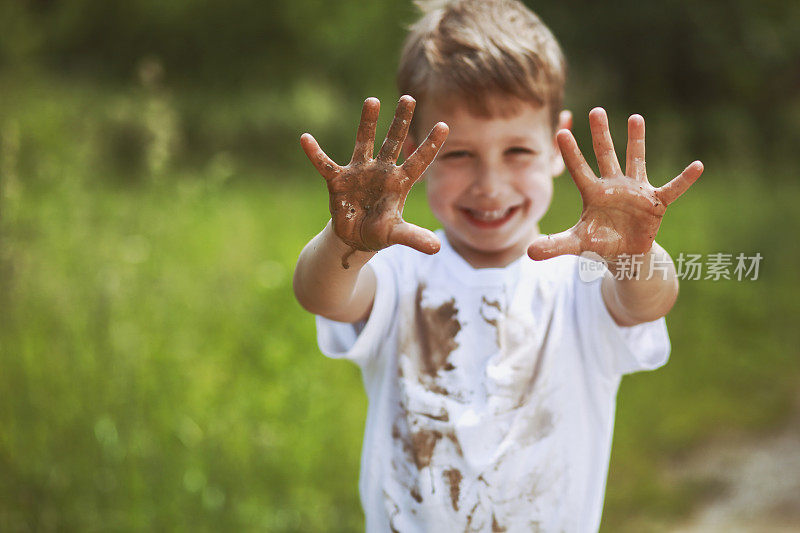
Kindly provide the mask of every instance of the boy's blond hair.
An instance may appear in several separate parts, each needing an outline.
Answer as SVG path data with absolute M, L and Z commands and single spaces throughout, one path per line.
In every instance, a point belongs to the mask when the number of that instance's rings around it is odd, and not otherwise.
M 515 104 L 522 101 L 548 107 L 554 131 L 562 105 L 566 72 L 566 63 L 559 45 L 552 33 L 537 16 L 517 0 L 430 0 L 416 2 L 424 14 L 411 28 L 403 48 L 397 75 L 399 93 L 412 95 L 420 104 L 431 100 L 444 107 L 455 101 L 466 105 L 470 112 L 478 116 L 508 115 L 514 112 Z

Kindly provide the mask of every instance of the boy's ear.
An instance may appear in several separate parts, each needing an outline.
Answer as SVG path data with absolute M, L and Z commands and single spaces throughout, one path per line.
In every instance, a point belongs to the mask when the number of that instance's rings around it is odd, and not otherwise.
M 552 139 L 553 146 L 552 176 L 560 176 L 565 170 L 565 165 L 556 138 L 556 134 L 562 129 L 567 129 L 571 131 L 572 127 L 572 113 L 568 110 L 563 110 L 559 113 L 558 124 Z

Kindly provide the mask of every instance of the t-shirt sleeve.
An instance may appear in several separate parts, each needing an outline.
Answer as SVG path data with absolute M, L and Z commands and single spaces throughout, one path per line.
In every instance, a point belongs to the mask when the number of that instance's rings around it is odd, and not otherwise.
M 619 326 L 609 312 L 603 299 L 601 289 L 602 278 L 589 282 L 584 282 L 576 276 L 574 280 L 575 286 L 578 321 L 582 334 L 585 350 L 595 361 L 603 373 L 609 376 L 618 376 L 644 370 L 653 370 L 662 366 L 667 362 L 671 350 L 665 318 L 628 327 Z
M 331 358 L 351 360 L 362 367 L 368 363 L 377 352 L 382 340 L 386 337 L 396 312 L 397 287 L 396 276 L 385 254 L 378 253 L 367 264 L 376 274 L 376 292 L 370 315 L 366 322 L 348 323 L 339 322 L 317 315 L 316 320 L 318 345 L 323 354 Z

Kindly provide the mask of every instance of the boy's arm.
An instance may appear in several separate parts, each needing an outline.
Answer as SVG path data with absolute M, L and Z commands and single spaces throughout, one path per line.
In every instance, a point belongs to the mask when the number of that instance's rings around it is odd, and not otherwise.
M 375 295 L 376 279 L 372 268 L 363 268 L 375 252 L 359 251 L 351 252 L 351 248 L 336 236 L 330 221 L 325 228 L 306 245 L 301 253 L 295 270 L 293 284 L 295 294 L 298 301 L 307 311 L 341 322 L 356 322 L 368 318 Z M 351 253 L 348 259 L 349 269 L 342 268 L 341 257 Z
M 562 129 L 557 135 L 558 144 L 567 167 L 581 193 L 583 209 L 579 222 L 570 229 L 555 235 L 537 238 L 530 246 L 528 252 L 532 259 L 540 260 L 564 254 L 594 253 L 606 260 L 609 268 L 602 283 L 602 296 L 609 311 L 619 325 L 630 326 L 665 316 L 677 299 L 678 283 L 671 257 L 654 240 L 667 207 L 688 189 L 703 172 L 703 164 L 698 161 L 693 162 L 677 177 L 662 187 L 654 188 L 648 181 L 645 168 L 644 118 L 635 114 L 629 118 L 626 170 L 624 175 L 615 154 L 605 111 L 596 107 L 589 114 L 593 144 L 601 176 L 595 176 L 583 157 L 571 132 Z M 617 276 L 626 260 L 628 269 L 635 264 L 641 265 L 623 276 Z
M 436 253 L 441 245 L 433 232 L 403 221 L 402 213 L 407 194 L 432 161 L 448 134 L 448 127 L 443 123 L 436 124 L 426 139 L 402 165 L 395 165 L 412 120 L 415 101 L 409 96 L 402 96 L 387 136 L 377 156 L 373 158 L 375 134 L 380 104 L 376 98 L 368 98 L 364 104 L 352 159 L 347 166 L 338 166 L 322 150 L 310 133 L 301 136 L 301 144 L 308 157 L 326 181 L 329 190 L 331 219 L 325 229 L 308 243 L 301 253 L 295 271 L 293 287 L 299 303 L 309 311 L 337 321 L 352 322 L 364 319 L 369 316 L 375 293 L 376 279 L 372 268 L 364 268 L 368 260 L 379 250 L 394 244 L 402 244 L 428 254 Z
M 608 269 L 602 282 L 601 290 L 605 304 L 616 323 L 622 326 L 632 326 L 639 323 L 652 321 L 667 315 L 678 297 L 678 280 L 673 262 L 668 253 L 658 243 L 654 242 L 651 249 L 639 259 L 626 258 L 623 262 L 607 262 Z

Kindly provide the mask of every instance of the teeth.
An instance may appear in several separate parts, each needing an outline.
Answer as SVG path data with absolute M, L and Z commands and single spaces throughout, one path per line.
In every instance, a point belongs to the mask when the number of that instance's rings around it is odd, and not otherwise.
M 487 221 L 491 221 L 500 219 L 508 215 L 512 208 L 502 209 L 489 211 L 485 211 L 469 209 L 468 210 L 472 216 L 478 219 Z

